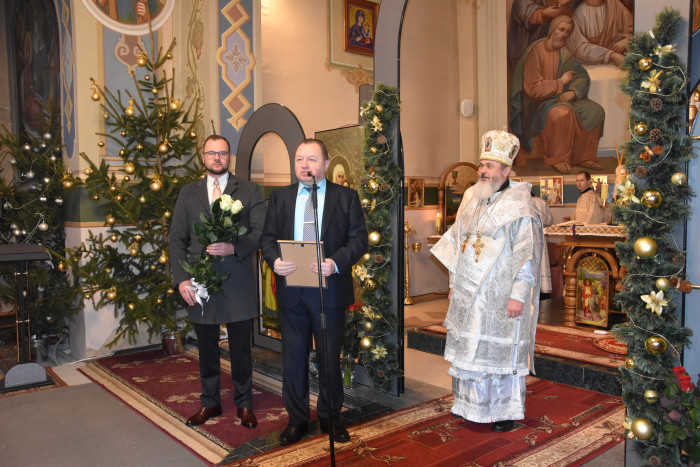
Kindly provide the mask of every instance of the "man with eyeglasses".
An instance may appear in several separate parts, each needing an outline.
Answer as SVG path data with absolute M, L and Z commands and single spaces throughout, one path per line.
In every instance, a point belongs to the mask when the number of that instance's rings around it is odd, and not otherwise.
M 201 409 L 187 420 L 187 426 L 199 425 L 221 413 L 219 336 L 221 323 L 226 325 L 231 359 L 231 374 L 234 385 L 234 400 L 241 425 L 252 429 L 258 424 L 252 409 L 252 384 L 251 321 L 258 313 L 256 291 L 256 265 L 255 254 L 258 248 L 266 211 L 265 204 L 257 185 L 249 181 L 238 178 L 228 170 L 231 156 L 229 142 L 221 135 L 210 135 L 203 144 L 202 160 L 206 170 L 206 177 L 186 185 L 181 190 L 173 214 L 169 241 L 173 280 L 188 307 L 188 318 L 194 325 L 199 351 L 199 364 L 202 393 L 200 397 Z M 224 260 L 215 264 L 214 268 L 228 272 L 229 276 L 222 284 L 222 293 L 211 292 L 208 300 L 201 306 L 197 304 L 189 274 L 182 267 L 180 261 L 195 262 L 203 247 L 193 229 L 194 222 L 199 222 L 201 212 L 210 217 L 210 205 L 224 193 L 243 203 L 243 214 L 239 224 L 246 227 L 246 232 L 228 242 L 218 242 L 209 245 L 205 250 L 211 255 L 223 256 Z

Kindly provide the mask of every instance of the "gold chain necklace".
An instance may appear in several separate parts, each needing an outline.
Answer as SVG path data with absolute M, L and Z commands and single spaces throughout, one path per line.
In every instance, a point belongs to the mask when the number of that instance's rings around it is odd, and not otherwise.
M 506 187 L 497 197 L 491 205 L 483 212 L 484 219 L 479 228 L 479 222 L 481 219 L 482 215 L 481 211 L 483 206 L 480 199 L 479 204 L 479 208 L 475 217 L 475 221 L 471 222 L 464 240 L 461 245 L 461 251 L 464 253 L 470 237 L 472 224 L 476 227 L 476 240 L 472 246 L 475 251 L 475 262 L 478 263 L 480 255 L 485 244 L 481 238 L 481 230 L 488 219 L 488 213 L 493 210 L 498 202 L 501 198 L 501 195 L 510 187 Z

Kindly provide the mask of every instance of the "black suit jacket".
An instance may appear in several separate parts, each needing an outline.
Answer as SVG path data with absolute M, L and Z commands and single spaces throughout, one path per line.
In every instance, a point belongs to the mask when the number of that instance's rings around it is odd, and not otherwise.
M 230 242 L 234 245 L 235 253 L 226 257 L 213 267 L 229 272 L 229 276 L 222 284 L 223 293 L 212 293 L 209 300 L 204 303 L 204 313 L 198 304 L 187 309 L 190 322 L 204 324 L 220 324 L 250 319 L 258 315 L 256 253 L 259 247 L 259 240 L 265 216 L 265 204 L 257 185 L 249 181 L 239 179 L 229 172 L 229 178 L 224 193 L 243 203 L 243 216 L 238 224 L 247 227 L 247 232 Z M 176 203 L 172 219 L 169 243 L 173 278 L 176 290 L 179 283 L 191 279 L 190 275 L 181 267 L 180 260 L 187 261 L 194 265 L 203 248 L 193 230 L 194 222 L 200 222 L 200 213 L 204 212 L 207 217 L 211 217 L 206 181 L 207 177 L 183 186 Z
M 324 290 L 324 305 L 330 307 L 345 307 L 354 303 L 352 267 L 363 255 L 367 250 L 368 242 L 364 216 L 357 192 L 326 180 L 326 191 L 320 239 L 324 242 L 324 256 L 334 261 L 339 271 L 327 278 L 328 288 Z M 274 190 L 271 194 L 261 241 L 261 247 L 264 259 L 274 271 L 274 261 L 281 256 L 277 240 L 294 240 L 294 216 L 298 187 L 298 183 Z M 287 287 L 284 277 L 277 276 L 277 298 L 279 306 L 288 308 L 297 304 L 300 300 L 301 288 L 295 287 Z

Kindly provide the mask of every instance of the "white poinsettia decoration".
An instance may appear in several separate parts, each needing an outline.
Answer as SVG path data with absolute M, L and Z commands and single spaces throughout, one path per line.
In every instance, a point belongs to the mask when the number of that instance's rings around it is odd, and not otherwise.
M 640 297 L 647 305 L 645 307 L 658 315 L 661 315 L 664 306 L 668 306 L 670 299 L 664 298 L 664 292 L 662 291 L 657 292 L 652 291 L 647 295 L 643 295 Z

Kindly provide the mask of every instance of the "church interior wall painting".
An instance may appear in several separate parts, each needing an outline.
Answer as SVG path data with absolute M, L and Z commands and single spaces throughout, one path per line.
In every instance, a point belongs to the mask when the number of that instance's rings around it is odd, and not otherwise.
M 633 34 L 634 0 L 511 0 L 507 22 L 508 46 L 509 128 L 520 138 L 522 147 L 514 167 L 519 177 L 575 174 L 582 170 L 601 175 L 613 175 L 617 162 L 614 146 L 629 138 L 628 114 L 629 99 L 620 92 L 619 86 L 624 73 L 618 67 L 626 51 L 626 44 Z
M 98 21 L 108 28 L 129 35 L 142 35 L 149 34 L 149 25 L 148 18 L 150 13 L 151 24 L 150 28 L 157 31 L 171 16 L 176 0 L 82 0 L 84 6 Z
M 375 3 L 365 0 L 344 0 L 344 49 L 347 51 L 365 55 L 373 56 L 375 29 L 378 13 L 379 5 Z
M 379 4 L 378 0 L 328 0 L 329 29 L 328 46 L 328 60 L 327 67 L 332 68 L 339 68 L 361 74 L 361 84 L 372 83 L 374 44 L 374 40 L 376 32 L 376 22 Z M 367 25 L 371 39 L 370 44 L 348 48 L 350 37 L 350 30 L 356 23 L 357 10 L 365 12 L 364 21 L 371 20 Z M 366 27 L 363 22 L 362 31 Z M 366 12 L 373 12 L 371 16 Z

